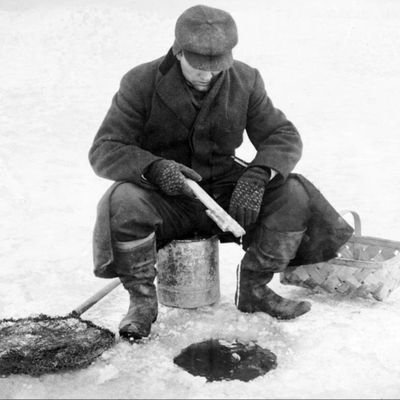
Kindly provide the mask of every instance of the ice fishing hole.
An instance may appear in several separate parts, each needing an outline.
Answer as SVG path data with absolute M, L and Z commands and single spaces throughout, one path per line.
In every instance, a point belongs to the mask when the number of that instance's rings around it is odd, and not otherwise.
M 257 377 L 265 374 L 272 369 L 277 367 L 277 356 L 269 350 L 261 347 L 254 342 L 246 343 L 242 343 L 239 341 L 228 341 L 220 339 L 211 339 L 201 342 L 192 344 L 184 349 L 179 355 L 174 358 L 174 363 L 193 375 L 206 377 L 207 381 L 234 380 L 249 381 Z

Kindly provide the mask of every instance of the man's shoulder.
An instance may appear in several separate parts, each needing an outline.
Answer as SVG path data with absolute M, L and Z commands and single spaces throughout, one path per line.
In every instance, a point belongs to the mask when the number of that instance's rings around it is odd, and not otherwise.
M 245 73 L 254 73 L 255 69 L 255 68 L 244 62 L 239 60 L 235 59 L 233 63 L 233 67 L 236 69 Z
M 141 83 L 142 84 L 154 82 L 158 73 L 160 64 L 163 62 L 164 56 L 151 61 L 140 64 L 132 68 L 123 75 L 122 82 L 124 84 L 129 85 Z
M 231 68 L 232 74 L 236 76 L 238 80 L 242 81 L 243 83 L 247 83 L 250 88 L 253 86 L 256 79 L 258 73 L 257 69 L 243 62 L 238 60 L 234 60 L 233 67 Z

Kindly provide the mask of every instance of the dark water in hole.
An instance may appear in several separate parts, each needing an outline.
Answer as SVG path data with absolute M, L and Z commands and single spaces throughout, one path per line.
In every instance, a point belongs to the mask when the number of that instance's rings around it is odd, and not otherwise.
M 246 344 L 238 341 L 229 342 L 224 340 L 216 339 L 211 339 L 205 341 L 193 344 L 184 349 L 179 355 L 174 358 L 174 363 L 193 375 L 206 377 L 207 381 L 234 380 L 249 381 L 257 377 L 265 374 L 272 369 L 277 368 L 277 359 L 276 355 L 267 349 L 265 349 L 252 342 Z

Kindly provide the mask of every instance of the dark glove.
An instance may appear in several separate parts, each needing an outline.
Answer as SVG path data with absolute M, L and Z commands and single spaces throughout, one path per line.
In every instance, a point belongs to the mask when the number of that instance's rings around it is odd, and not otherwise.
M 245 228 L 256 222 L 259 214 L 266 185 L 269 181 L 271 174 L 269 168 L 255 167 L 249 167 L 238 180 L 230 200 L 229 213 L 243 228 Z
M 172 160 L 162 159 L 152 163 L 144 175 L 148 181 L 158 187 L 166 194 L 172 196 L 180 195 L 184 194 L 190 197 L 195 197 L 189 186 L 186 184 L 185 177 L 186 177 L 198 182 L 203 178 L 200 175 L 190 168 L 183 165 Z

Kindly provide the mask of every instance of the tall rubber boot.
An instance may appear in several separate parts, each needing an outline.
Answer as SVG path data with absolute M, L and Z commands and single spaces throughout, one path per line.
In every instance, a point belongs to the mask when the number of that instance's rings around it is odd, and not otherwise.
M 274 291 L 266 285 L 272 280 L 274 273 L 280 272 L 284 270 L 294 256 L 303 236 L 303 232 L 289 232 L 285 233 L 264 230 L 262 244 L 249 247 L 237 270 L 237 286 L 235 296 L 235 304 L 240 311 L 248 313 L 260 312 L 264 312 L 278 319 L 286 320 L 295 318 L 308 312 L 311 308 L 311 304 L 306 301 L 296 301 L 284 298 L 274 292 Z
M 133 341 L 149 336 L 152 323 L 156 321 L 158 312 L 158 302 L 156 290 L 154 283 L 156 275 L 155 262 L 156 264 L 156 255 L 155 238 L 154 233 L 146 238 L 129 242 L 116 242 L 114 251 L 115 265 L 115 269 L 125 289 L 128 291 L 130 299 L 128 312 L 121 321 L 119 327 L 119 331 L 120 337 Z

